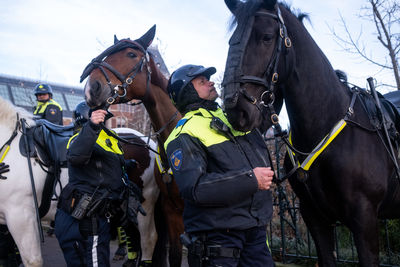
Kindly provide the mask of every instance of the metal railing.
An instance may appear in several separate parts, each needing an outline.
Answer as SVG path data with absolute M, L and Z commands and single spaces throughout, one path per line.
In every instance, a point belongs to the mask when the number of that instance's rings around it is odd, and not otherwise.
M 273 196 L 274 215 L 269 227 L 269 242 L 273 256 L 277 258 L 283 263 L 302 262 L 308 265 L 307 261 L 317 262 L 317 254 L 315 245 L 307 228 L 301 216 L 299 208 L 299 201 L 289 184 L 287 180 L 279 184 L 275 185 Z M 344 266 L 352 265 L 357 266 L 358 257 L 351 232 L 343 225 L 338 224 L 335 228 L 335 252 L 338 264 Z M 380 223 L 380 266 L 400 266 L 400 249 L 395 250 L 391 245 L 395 238 L 392 234 L 397 234 L 389 230 L 389 225 L 393 224 L 394 220 L 382 220 Z M 281 178 L 285 174 L 281 167 L 284 154 L 283 142 L 275 138 L 266 139 L 270 149 L 272 158 L 275 162 L 275 168 Z

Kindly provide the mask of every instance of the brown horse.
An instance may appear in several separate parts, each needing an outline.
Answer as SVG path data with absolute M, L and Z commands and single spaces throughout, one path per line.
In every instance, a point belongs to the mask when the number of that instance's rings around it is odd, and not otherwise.
M 172 176 L 167 174 L 168 165 L 163 145 L 172 130 L 181 117 L 166 93 L 167 79 L 163 76 L 152 57 L 146 50 L 155 36 L 155 25 L 150 30 L 140 38 L 134 41 L 129 39 L 115 40 L 114 44 L 94 59 L 86 68 L 81 77 L 81 81 L 89 76 L 85 88 L 86 101 L 90 107 L 104 107 L 111 104 L 128 102 L 133 99 L 140 99 L 148 112 L 159 143 L 162 166 L 160 174 L 159 168 L 155 168 L 156 179 L 161 191 L 161 203 L 167 223 L 170 250 L 169 251 L 169 266 L 180 266 L 182 258 L 182 246 L 179 239 L 180 234 L 184 232 L 182 219 L 183 207 L 183 202 L 179 195 L 177 186 Z M 153 255 L 153 265 L 159 264 L 161 256 Z M 156 245 L 162 252 L 166 252 L 165 247 Z M 161 231 L 158 238 L 162 240 L 163 231 Z
M 225 97 L 224 101 L 229 120 L 236 129 L 247 130 L 258 127 L 270 118 L 264 115 L 269 113 L 274 97 L 285 99 L 288 115 L 290 120 L 292 145 L 296 150 L 295 156 L 302 165 L 289 179 L 292 187 L 299 198 L 301 213 L 314 239 L 318 255 L 319 266 L 336 266 L 334 226 L 338 221 L 347 226 L 353 234 L 358 253 L 360 266 L 379 266 L 379 245 L 378 218 L 400 218 L 400 208 L 399 180 L 394 176 L 396 159 L 390 155 L 381 125 L 372 125 L 362 100 L 362 96 L 372 98 L 362 90 L 351 90 L 339 80 L 329 61 L 314 41 L 301 22 L 288 8 L 274 0 L 251 0 L 244 2 L 237 0 L 224 0 L 238 23 L 231 39 L 224 80 Z M 286 171 L 294 169 L 286 164 Z

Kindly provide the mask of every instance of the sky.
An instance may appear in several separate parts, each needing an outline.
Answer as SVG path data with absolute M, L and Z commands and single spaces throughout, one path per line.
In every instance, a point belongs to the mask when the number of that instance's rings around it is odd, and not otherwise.
M 232 33 L 229 29 L 231 15 L 223 0 L 49 0 L 0 0 L 2 8 L 0 12 L 0 74 L 3 74 L 65 85 L 83 87 L 85 83 L 79 84 L 79 78 L 85 66 L 96 56 L 113 44 L 113 37 L 115 33 L 119 39 L 126 38 L 136 39 L 143 35 L 152 25 L 157 24 L 156 36 L 153 45 L 158 47 L 170 72 L 184 64 L 197 64 L 216 67 L 218 71 L 213 77 L 221 80 L 227 56 L 229 38 Z M 367 0 L 319 0 L 286 0 L 291 6 L 309 14 L 310 22 L 305 22 L 306 27 L 336 69 L 342 69 L 348 73 L 349 81 L 362 87 L 366 87 L 366 77 L 375 76 L 380 80 L 384 79 L 386 83 L 395 84 L 392 75 L 343 51 L 334 40 L 330 27 L 334 27 L 337 32 L 342 33 L 339 14 L 343 16 L 352 31 L 357 35 L 362 28 L 374 56 L 383 58 L 385 52 L 368 32 L 372 25 L 357 18 L 361 6 L 368 4 Z

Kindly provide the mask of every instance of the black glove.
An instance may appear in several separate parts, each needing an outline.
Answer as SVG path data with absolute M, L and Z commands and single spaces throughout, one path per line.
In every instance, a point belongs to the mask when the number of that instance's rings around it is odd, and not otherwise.
M 138 226 L 138 222 L 137 217 L 139 211 L 143 216 L 146 216 L 146 213 L 141 204 L 141 189 L 135 184 L 131 182 L 127 186 L 126 191 L 125 199 L 122 203 L 121 207 L 124 212 L 124 214 L 121 219 L 121 227 L 125 227 L 131 223 L 133 223 L 136 227 Z
M 131 169 L 135 169 L 137 168 L 138 162 L 134 159 L 126 159 L 125 162 L 125 166 L 127 170 Z
M 1 174 L 8 172 L 9 172 L 9 165 L 8 165 L 3 162 L 1 163 L 0 164 L 0 179 L 6 179 L 8 178 L 4 176 Z

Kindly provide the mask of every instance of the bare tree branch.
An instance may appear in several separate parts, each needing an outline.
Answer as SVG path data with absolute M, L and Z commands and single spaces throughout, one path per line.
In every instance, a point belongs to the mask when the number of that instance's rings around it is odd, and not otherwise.
M 360 18 L 375 25 L 375 29 L 374 33 L 379 42 L 387 52 L 387 56 L 382 59 L 377 60 L 371 55 L 376 54 L 376 49 L 372 51 L 372 48 L 367 49 L 368 46 L 363 42 L 363 31 L 361 27 L 358 35 L 352 34 L 342 14 L 340 14 L 341 24 L 344 30 L 344 34 L 341 35 L 336 32 L 333 27 L 329 27 L 331 32 L 335 38 L 336 43 L 345 51 L 358 56 L 370 63 L 385 69 L 392 70 L 396 83 L 396 88 L 400 90 L 399 60 L 400 56 L 400 5 L 398 0 L 368 0 L 369 6 L 360 7 Z M 394 87 L 385 84 L 381 84 L 390 87 Z M 385 63 L 381 62 L 384 59 Z M 367 52 L 368 50 L 372 52 Z

